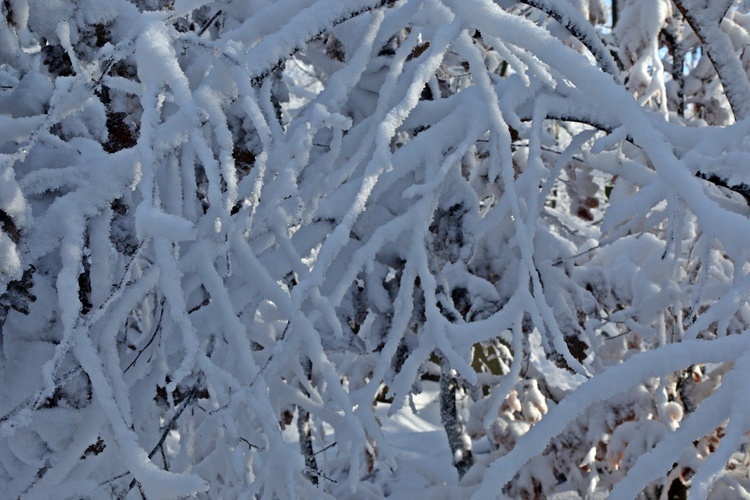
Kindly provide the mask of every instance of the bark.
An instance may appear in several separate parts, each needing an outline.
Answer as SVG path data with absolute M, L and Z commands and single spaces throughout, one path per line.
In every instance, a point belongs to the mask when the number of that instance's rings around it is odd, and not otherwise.
M 622 2 L 619 0 L 611 0 L 612 18 L 612 30 L 615 27 L 619 19 L 619 15 L 622 9 Z
M 317 462 L 314 455 L 312 442 L 311 421 L 309 412 L 302 407 L 298 405 L 298 412 L 297 427 L 299 435 L 299 443 L 301 452 L 304 456 L 306 469 L 306 475 L 313 484 L 318 484 L 318 477 L 316 473 L 318 470 Z M 309 381 L 312 375 L 312 363 L 309 357 L 303 355 L 301 360 L 304 373 Z M 300 387 L 305 396 L 309 396 L 309 391 L 300 383 Z
M 684 90 L 684 74 L 683 70 L 685 63 L 685 52 L 683 44 L 683 22 L 681 16 L 673 16 L 663 31 L 664 37 L 670 53 L 672 57 L 671 77 L 677 86 L 677 96 L 678 100 L 677 107 L 677 112 L 679 116 L 684 116 L 685 107 Z
M 451 449 L 454 465 L 458 471 L 459 479 L 469 470 L 474 463 L 471 444 L 471 440 L 466 431 L 465 427 L 458 414 L 456 403 L 457 381 L 447 368 L 444 365 L 440 379 L 440 409 L 441 421 L 445 429 L 449 444 Z M 443 365 L 447 362 L 443 361 Z

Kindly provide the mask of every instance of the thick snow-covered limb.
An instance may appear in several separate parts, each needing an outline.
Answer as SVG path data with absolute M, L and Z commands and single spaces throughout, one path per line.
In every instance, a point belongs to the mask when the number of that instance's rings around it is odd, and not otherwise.
M 255 257 L 245 240 L 238 233 L 232 246 L 238 251 L 238 255 L 249 269 L 253 270 L 260 279 L 261 285 L 268 297 L 276 303 L 282 313 L 288 317 L 293 324 L 292 328 L 299 329 L 296 333 L 299 337 L 299 341 L 304 345 L 314 366 L 318 368 L 329 385 L 335 402 L 344 413 L 350 432 L 353 432 L 355 437 L 354 442 L 365 442 L 365 432 L 352 413 L 354 406 L 349 396 L 341 387 L 338 376 L 334 367 L 326 357 L 320 342 L 320 336 L 308 318 L 299 312 L 292 301 L 267 274 Z M 285 346 L 280 342 L 273 350 L 280 351 Z M 352 479 L 353 475 L 349 477 L 351 483 L 355 484 Z M 358 471 L 358 466 L 353 469 Z
M 180 328 L 185 352 L 184 358 L 175 372 L 169 386 L 169 394 L 173 391 L 180 382 L 191 373 L 199 356 L 200 347 L 196 329 L 188 314 L 183 290 L 180 284 L 182 277 L 171 243 L 161 237 L 154 240 L 155 258 L 156 262 L 160 269 L 159 282 L 169 308 L 169 312 L 172 319 Z
M 603 71 L 609 73 L 617 83 L 620 83 L 619 70 L 616 63 L 594 28 L 569 2 L 561 2 L 553 3 L 548 0 L 522 0 L 522 2 L 544 12 L 561 24 L 590 51 Z
M 519 281 L 531 281 L 533 288 L 532 295 L 534 304 L 532 313 L 538 326 L 549 331 L 553 343 L 552 347 L 564 357 L 569 366 L 581 374 L 587 374 L 587 370 L 571 355 L 545 297 L 533 259 L 534 251 L 534 238 L 535 220 L 530 225 L 524 224 L 524 218 L 521 209 L 521 202 L 515 188 L 514 177 L 510 148 L 504 145 L 510 143 L 509 129 L 498 103 L 499 100 L 485 73 L 477 70 L 479 83 L 485 95 L 486 101 L 490 102 L 490 119 L 493 131 L 498 136 L 498 147 L 499 165 L 495 166 L 506 186 L 513 186 L 505 195 L 510 201 L 510 210 L 513 217 L 517 236 L 517 243 L 524 263 L 519 270 Z M 479 68 L 481 63 L 465 32 L 459 40 L 464 47 L 471 68 Z M 499 13 L 504 12 L 498 8 Z
M 438 30 L 419 72 L 415 74 L 403 99 L 390 109 L 382 122 L 378 124 L 375 145 L 376 149 L 365 170 L 363 181 L 358 193 L 354 204 L 345 215 L 341 224 L 330 238 L 331 244 L 327 240 L 312 278 L 318 280 L 317 275 L 327 270 L 329 257 L 329 247 L 332 247 L 331 252 L 336 252 L 339 242 L 348 232 L 356 219 L 364 209 L 368 199 L 381 173 L 388 168 L 390 162 L 390 141 L 411 110 L 417 105 L 421 91 L 432 73 L 437 69 L 445 52 L 459 33 L 459 24 L 454 22 Z M 388 101 L 390 96 L 384 96 Z
M 675 4 L 688 22 L 695 33 L 699 38 L 706 53 L 715 68 L 735 116 L 735 120 L 739 121 L 750 116 L 750 81 L 740 59 L 736 57 L 733 45 L 729 35 L 722 30 L 721 23 L 732 1 L 722 0 L 707 2 L 700 0 L 674 0 Z
M 699 183 L 675 157 L 672 149 L 663 134 L 654 127 L 645 113 L 625 90 L 618 86 L 608 77 L 590 66 L 577 54 L 560 44 L 546 32 L 540 30 L 537 37 L 528 37 L 522 26 L 529 30 L 538 30 L 530 22 L 514 19 L 498 7 L 483 0 L 476 5 L 482 4 L 483 10 L 465 6 L 460 10 L 464 22 L 470 21 L 490 32 L 494 32 L 513 42 L 522 44 L 539 55 L 543 61 L 567 74 L 574 85 L 588 94 L 591 100 L 602 106 L 614 106 L 623 111 L 619 118 L 634 140 L 651 159 L 657 172 L 665 179 L 669 179 L 668 187 L 680 196 L 697 216 L 701 224 L 726 246 L 727 251 L 739 258 L 745 254 L 744 249 L 750 248 L 750 237 L 741 242 L 736 238 L 729 239 L 727 235 L 739 236 L 734 228 L 748 225 L 747 219 L 737 214 L 725 211 L 706 196 Z
M 746 376 L 740 367 L 745 367 L 748 355 L 744 354 L 736 363 L 734 368 L 726 377 L 719 388 L 703 402 L 697 410 L 675 431 L 669 434 L 655 447 L 637 460 L 635 464 L 624 478 L 611 491 L 610 498 L 623 499 L 633 498 L 649 483 L 665 475 L 682 453 L 691 443 L 715 430 L 729 417 L 732 430 L 740 435 L 746 423 L 743 412 L 744 392 L 741 388 L 740 378 Z M 710 455 L 693 480 L 699 498 L 707 496 L 710 490 L 709 477 L 725 465 L 739 439 L 738 434 L 721 443 L 720 450 Z
M 748 422 L 747 409 L 750 399 L 744 385 L 748 377 L 750 366 L 750 353 L 746 353 L 737 360 L 732 370 L 722 378 L 722 387 L 726 384 L 732 393 L 729 411 L 723 414 L 729 417 L 724 437 L 715 452 L 708 456 L 693 478 L 693 486 L 690 492 L 689 498 L 707 498 L 715 482 L 726 473 L 725 467 L 730 458 L 737 450 L 737 445 L 749 427 Z
M 192 223 L 186 219 L 176 215 L 162 212 L 143 201 L 136 210 L 136 219 L 135 224 L 137 237 L 142 240 L 158 237 L 166 239 L 175 242 L 195 239 L 196 234 Z
M 97 441 L 98 436 L 106 420 L 101 408 L 95 405 L 91 405 L 84 412 L 81 419 L 82 424 L 77 430 L 72 440 L 55 465 L 45 471 L 41 478 L 26 491 L 23 498 L 31 500 L 48 498 L 55 495 L 56 488 L 59 489 L 61 484 L 65 484 L 69 478 L 74 468 L 79 465 L 82 456 L 87 448 Z
M 482 423 L 485 429 L 489 429 L 496 419 L 500 411 L 501 406 L 511 391 L 520 374 L 523 361 L 526 356 L 527 342 L 521 327 L 522 317 L 519 317 L 513 326 L 511 331 L 513 336 L 512 341 L 512 347 L 514 355 L 510 369 L 501 382 L 492 389 L 489 408 Z
M 138 443 L 138 436 L 127 425 L 118 406 L 103 369 L 100 358 L 90 338 L 84 330 L 79 329 L 76 334 L 74 351 L 82 367 L 87 373 L 91 382 L 96 399 L 113 431 L 117 445 L 130 471 L 142 486 L 147 494 L 156 498 L 175 498 L 207 490 L 209 485 L 197 475 L 174 474 L 157 468 L 145 451 Z
M 81 321 L 78 317 L 81 310 L 81 302 L 79 296 L 79 284 L 78 280 L 79 268 L 82 256 L 83 238 L 83 222 L 73 206 L 68 206 L 70 211 L 67 218 L 68 226 L 68 234 L 63 240 L 61 247 L 62 259 L 62 268 L 58 276 L 56 286 L 61 290 L 68 290 L 68 294 L 58 296 L 59 305 L 61 312 L 61 319 L 64 326 L 64 332 L 61 340 L 55 348 L 54 357 L 43 364 L 42 371 L 44 378 L 46 397 L 52 396 L 55 387 L 54 378 L 62 363 L 65 356 L 74 343 L 76 330 L 84 330 L 78 328 Z
M 148 494 L 161 495 L 158 467 L 181 475 L 164 477 L 180 493 L 210 486 L 211 496 L 322 497 L 403 495 L 407 486 L 459 497 L 498 471 L 490 457 L 500 455 L 518 480 L 489 492 L 517 497 L 553 494 L 562 487 L 593 496 L 633 468 L 614 492 L 655 488 L 642 482 L 677 462 L 667 481 L 689 468 L 696 471 L 716 439 L 726 440 L 697 476 L 694 492 L 745 489 L 724 458 L 738 444 L 744 423 L 733 414 L 726 436 L 712 430 L 695 445 L 690 440 L 742 405 L 728 402 L 734 361 L 747 347 L 737 335 L 749 327 L 747 175 L 749 121 L 732 122 L 727 93 L 695 34 L 671 32 L 669 0 L 631 0 L 612 33 L 605 26 L 603 0 L 529 1 L 308 0 L 268 1 L 148 0 L 50 3 L 43 12 L 23 0 L 10 0 L 0 18 L 0 217 L 0 283 L 0 415 L 0 478 L 13 496 L 118 496 L 134 476 L 107 479 L 131 469 Z M 743 68 L 750 24 L 746 5 L 684 0 L 735 44 L 724 56 Z M 459 410 L 448 386 L 446 429 L 440 427 L 437 355 L 458 384 L 470 383 Z M 641 379 L 641 375 L 703 360 L 726 361 Z M 470 448 L 475 465 L 457 482 L 454 463 Z M 626 55 L 627 88 L 615 78 L 614 50 Z M 425 455 L 433 459 L 427 474 L 412 474 Z M 312 485 L 305 472 L 327 479 Z M 610 456 L 595 453 L 613 442 Z
M 0 417 L 0 436 L 5 437 L 13 435 L 18 428 L 30 423 L 31 412 L 37 409 L 48 397 L 48 389 L 46 387 L 38 391 L 32 396 L 27 398 L 20 404 Z M 55 379 L 54 384 L 54 389 L 61 387 L 71 379 L 80 374 L 82 370 L 78 367 L 63 374 Z
M 246 58 L 248 70 L 253 77 L 253 83 L 256 85 L 264 80 L 269 74 L 289 57 L 304 46 L 309 40 L 331 26 L 374 9 L 382 7 L 392 2 L 392 0 L 358 0 L 342 3 L 334 0 L 319 1 L 295 14 L 278 32 L 264 38 L 255 46 L 248 51 Z M 292 11 L 286 10 L 287 14 Z
M 554 408 L 524 436 L 510 453 L 495 461 L 489 468 L 480 487 L 472 498 L 490 498 L 498 493 L 506 483 L 511 480 L 520 468 L 533 457 L 543 452 L 550 439 L 564 430 L 566 426 L 592 405 L 604 401 L 632 388 L 647 378 L 662 376 L 698 363 L 724 363 L 736 360 L 750 347 L 750 331 L 743 334 L 726 337 L 711 341 L 685 341 L 679 344 L 668 345 L 655 350 L 636 354 L 621 364 L 611 368 L 586 382 Z

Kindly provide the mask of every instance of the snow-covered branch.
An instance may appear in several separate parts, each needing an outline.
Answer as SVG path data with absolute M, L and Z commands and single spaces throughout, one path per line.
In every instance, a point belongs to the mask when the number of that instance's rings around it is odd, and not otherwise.
M 17 0 L 0 5 L 0 436 L 0 479 L 9 498 L 175 497 L 320 498 L 401 497 L 416 491 L 459 497 L 539 497 L 561 492 L 657 497 L 677 490 L 736 496 L 748 491 L 743 384 L 750 313 L 748 133 L 748 9 L 730 2 L 628 0 L 610 28 L 602 0 L 500 2 L 489 0 L 291 0 L 286 2 L 214 0 L 64 1 L 44 4 Z

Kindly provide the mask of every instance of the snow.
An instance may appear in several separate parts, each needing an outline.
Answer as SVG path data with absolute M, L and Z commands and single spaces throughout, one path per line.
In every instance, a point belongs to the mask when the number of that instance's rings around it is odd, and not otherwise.
M 96 497 L 397 498 L 588 497 L 654 495 L 687 478 L 691 496 L 740 494 L 750 488 L 745 444 L 750 313 L 748 156 L 747 5 L 727 2 L 627 0 L 615 28 L 606 25 L 602 0 L 506 2 L 441 0 L 125 1 L 10 0 L 0 24 L 0 386 L 0 478 L 11 497 Z M 670 68 L 684 54 L 683 68 Z
M 672 14 L 672 8 L 671 3 L 663 0 L 647 0 L 638 2 L 626 2 L 625 8 L 620 13 L 620 21 L 614 30 L 620 42 L 620 52 L 622 60 L 632 64 L 645 55 L 650 57 L 649 50 L 650 43 L 659 32 Z
M 723 362 L 736 359 L 741 356 L 748 341 L 747 334 L 723 338 L 712 342 L 700 341 L 688 341 L 663 347 L 662 350 L 645 352 L 631 357 L 623 363 L 614 367 L 581 385 L 579 389 L 562 401 L 557 407 L 550 411 L 549 418 L 545 418 L 527 434 L 521 438 L 518 444 L 509 454 L 494 462 L 490 467 L 479 490 L 474 494 L 474 498 L 482 498 L 499 489 L 508 482 L 523 464 L 537 454 L 544 450 L 551 437 L 557 434 L 571 421 L 593 404 L 614 396 L 648 377 L 656 376 L 698 363 Z M 722 414 L 720 407 L 714 407 L 715 413 Z M 662 464 L 672 464 L 660 457 Z M 720 423 L 712 420 L 715 425 Z M 693 347 L 699 345 L 699 350 Z
M 151 206 L 149 206 L 143 201 L 136 210 L 136 221 L 135 225 L 138 239 L 159 238 L 163 238 L 172 241 L 187 241 L 195 239 L 196 235 L 193 224 L 188 220 L 173 214 L 164 213 Z
M 0 274 L 1 274 L 7 277 L 16 278 L 20 276 L 22 269 L 20 259 L 17 252 L 17 248 L 13 241 L 4 233 L 0 235 L 0 262 L 2 262 L 2 266 L 0 268 Z
M 427 494 L 435 498 L 454 498 L 458 495 L 466 494 L 467 488 L 459 487 L 457 474 L 451 463 L 449 446 L 440 422 L 438 398 L 438 387 L 436 383 L 425 383 L 422 393 L 414 397 L 414 408 L 418 411 L 414 414 L 411 408 L 403 408 L 389 416 L 388 405 L 378 404 L 375 409 L 376 416 L 382 423 L 381 429 L 391 450 L 395 456 L 396 466 L 394 470 L 377 470 L 359 486 L 357 493 L 349 493 L 340 488 L 333 488 L 335 498 L 368 498 L 383 489 L 390 492 L 390 496 L 398 498 L 420 497 Z

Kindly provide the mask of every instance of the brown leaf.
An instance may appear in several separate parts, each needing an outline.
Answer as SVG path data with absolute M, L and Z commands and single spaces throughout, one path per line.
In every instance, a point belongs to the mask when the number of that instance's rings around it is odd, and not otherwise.
M 408 56 L 406 60 L 408 61 L 412 59 L 415 59 L 419 57 L 429 48 L 430 44 L 429 42 L 425 42 L 423 43 L 418 45 L 414 48 L 409 56 Z

